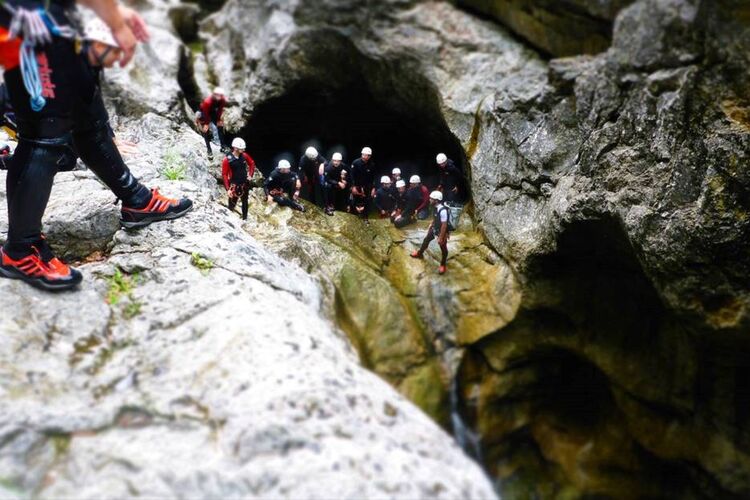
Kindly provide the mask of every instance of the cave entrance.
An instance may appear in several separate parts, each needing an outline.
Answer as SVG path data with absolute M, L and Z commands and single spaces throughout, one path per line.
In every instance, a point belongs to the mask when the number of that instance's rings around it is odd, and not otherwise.
M 347 165 L 359 157 L 362 147 L 369 146 L 374 150 L 373 159 L 377 168 L 377 177 L 390 174 L 392 168 L 399 167 L 408 183 L 409 176 L 417 174 L 429 189 L 437 185 L 436 154 L 444 152 L 467 172 L 465 154 L 459 142 L 448 129 L 438 109 L 427 110 L 421 102 L 408 103 L 408 96 L 404 99 L 371 91 L 364 79 L 354 78 L 345 83 L 310 80 L 299 81 L 281 96 L 270 99 L 259 105 L 240 134 L 246 140 L 249 151 L 265 175 L 283 158 L 296 165 L 307 146 L 313 146 L 329 160 L 334 152 L 341 152 Z

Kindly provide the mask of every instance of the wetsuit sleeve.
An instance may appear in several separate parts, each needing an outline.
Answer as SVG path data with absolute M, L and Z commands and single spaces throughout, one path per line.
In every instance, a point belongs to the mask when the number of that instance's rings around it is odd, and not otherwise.
M 383 211 L 386 210 L 382 207 L 381 202 L 384 195 L 384 192 L 381 190 L 377 190 L 375 195 L 374 202 L 376 207 L 379 211 Z
M 274 177 L 273 179 L 273 174 L 270 174 L 268 178 L 266 180 L 264 184 L 264 190 L 266 197 L 267 195 L 268 197 L 271 186 L 272 181 L 273 183 Z
M 426 188 L 423 185 L 421 188 L 422 201 L 417 208 L 416 211 L 419 212 L 425 209 L 429 204 L 429 193 Z
M 200 107 L 201 115 L 201 123 L 207 123 L 210 119 L 211 98 L 209 97 L 202 101 Z
M 219 105 L 217 112 L 217 120 L 222 120 L 223 117 L 223 113 L 227 103 L 226 99 L 222 98 Z
M 225 157 L 222 162 L 222 174 L 224 185 L 226 190 L 229 190 L 230 185 L 231 169 L 229 165 L 229 160 Z
M 248 177 L 250 180 L 253 176 L 256 168 L 256 165 L 253 159 L 249 154 L 245 153 L 244 154 L 245 160 L 248 166 Z

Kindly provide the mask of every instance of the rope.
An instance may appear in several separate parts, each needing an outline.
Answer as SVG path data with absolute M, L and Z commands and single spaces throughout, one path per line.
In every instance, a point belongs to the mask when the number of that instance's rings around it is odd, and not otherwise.
M 44 108 L 46 101 L 42 95 L 42 85 L 34 47 L 51 43 L 54 36 L 72 39 L 76 37 L 76 31 L 71 26 L 60 26 L 45 9 L 28 10 L 20 7 L 15 8 L 4 1 L 3 6 L 12 16 L 9 31 L 8 39 L 21 38 L 23 41 L 19 50 L 20 54 L 20 64 L 24 85 L 30 96 L 30 104 L 33 111 L 38 112 Z

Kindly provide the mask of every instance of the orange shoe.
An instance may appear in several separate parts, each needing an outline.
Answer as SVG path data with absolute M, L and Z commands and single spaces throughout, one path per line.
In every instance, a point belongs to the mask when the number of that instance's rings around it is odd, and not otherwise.
M 438 269 L 439 274 L 445 274 L 447 270 L 447 267 L 443 265 L 440 265 Z
M 418 251 L 414 251 L 409 255 L 413 258 L 418 259 L 424 259 L 423 254 L 422 254 Z
M 32 246 L 32 253 L 18 260 L 12 259 L 5 253 L 4 249 L 0 248 L 0 275 L 8 278 L 21 280 L 35 287 L 49 291 L 60 291 L 70 289 L 81 283 L 83 275 L 78 271 L 68 266 L 50 253 L 46 261 L 41 255 L 36 246 Z
M 166 198 L 159 193 L 158 189 L 152 189 L 152 197 L 149 203 L 144 207 L 140 209 L 131 208 L 124 206 L 121 209 L 121 225 L 126 228 L 134 228 L 143 227 L 158 221 L 175 219 L 184 215 L 192 209 L 193 205 L 192 201 L 185 198 L 178 200 Z

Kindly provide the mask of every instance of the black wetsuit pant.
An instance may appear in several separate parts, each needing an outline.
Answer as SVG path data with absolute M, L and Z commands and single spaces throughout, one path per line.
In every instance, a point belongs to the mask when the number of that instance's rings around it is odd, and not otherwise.
M 426 251 L 429 245 L 436 237 L 435 233 L 433 228 L 431 227 L 425 237 L 419 250 L 419 253 L 422 254 Z M 445 266 L 447 261 L 448 254 L 447 241 L 445 245 L 440 245 L 441 253 L 441 266 Z
M 212 125 L 216 127 L 217 131 L 220 148 L 225 148 L 225 139 L 224 128 L 219 126 L 214 123 L 209 123 L 208 128 L 206 132 L 202 134 L 204 138 L 208 154 L 212 155 L 211 141 L 213 137 L 212 129 Z
M 241 201 L 242 213 L 242 219 L 247 220 L 249 205 L 249 194 L 251 186 L 249 180 L 247 180 L 241 184 L 230 184 L 230 188 L 228 194 L 228 209 L 233 212 L 239 200 Z
M 37 59 L 43 78 L 43 95 L 47 101 L 45 107 L 37 113 L 32 110 L 19 67 L 6 71 L 4 77 L 18 121 L 19 133 L 19 144 L 9 165 L 6 183 L 9 220 L 8 238 L 4 248 L 12 258 L 20 258 L 28 254 L 31 248 L 41 237 L 42 221 L 56 172 L 73 169 L 78 156 L 127 207 L 143 208 L 151 200 L 151 192 L 134 178 L 125 164 L 113 140 L 113 135 L 99 89 L 97 72 L 89 67 L 84 54 L 76 54 L 73 41 L 55 37 L 52 43 L 37 49 Z
M 292 198 L 288 196 L 282 195 L 273 195 L 272 198 L 278 205 L 283 206 L 289 207 L 295 210 L 304 211 L 303 205 L 296 201 Z
M 395 227 L 402 228 L 414 223 L 417 220 L 411 214 L 407 215 L 408 214 L 404 214 L 398 219 L 394 218 L 393 222 Z

